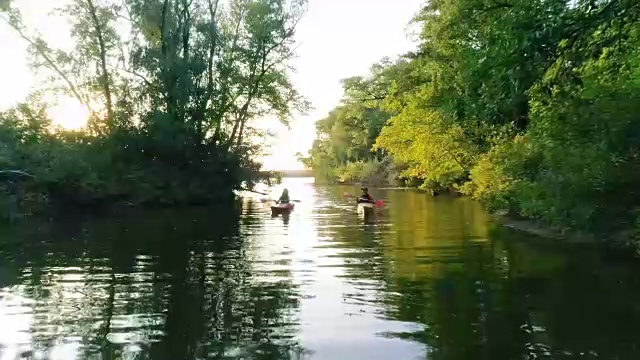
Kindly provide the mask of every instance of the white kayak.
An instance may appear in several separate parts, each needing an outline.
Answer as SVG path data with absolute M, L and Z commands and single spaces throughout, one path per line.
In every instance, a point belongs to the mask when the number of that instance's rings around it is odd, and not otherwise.
M 373 203 L 358 203 L 357 206 L 357 211 L 358 215 L 362 216 L 369 215 L 372 213 L 375 206 Z

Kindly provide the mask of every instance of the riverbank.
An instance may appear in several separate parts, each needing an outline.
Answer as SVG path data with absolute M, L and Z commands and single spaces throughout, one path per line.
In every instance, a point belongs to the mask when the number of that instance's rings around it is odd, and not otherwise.
M 271 172 L 256 172 L 245 169 L 218 167 L 216 171 L 193 171 L 198 169 L 155 172 L 138 172 L 129 176 L 112 177 L 101 177 L 99 182 L 91 181 L 91 174 L 84 174 L 75 181 L 65 180 L 66 174 L 59 181 L 53 181 L 47 177 L 42 178 L 14 179 L 0 181 L 0 220 L 14 221 L 31 217 L 54 216 L 61 214 L 101 214 L 116 213 L 131 208 L 157 208 L 198 206 L 232 202 L 235 197 L 234 191 L 258 182 L 277 183 L 280 179 Z M 37 175 L 41 169 L 33 169 Z
M 493 219 L 501 226 L 515 231 L 532 235 L 538 238 L 553 242 L 557 244 L 572 245 L 593 245 L 598 247 L 605 253 L 618 259 L 636 259 L 640 258 L 640 244 L 635 238 L 635 232 L 628 230 L 605 234 L 601 233 L 599 234 L 568 228 L 563 228 L 555 227 L 540 221 L 511 217 L 503 211 L 497 211 L 491 214 Z
M 582 232 L 572 231 L 568 229 L 561 229 L 553 227 L 538 221 L 521 219 L 513 219 L 501 212 L 495 212 L 491 216 L 503 226 L 508 228 L 527 233 L 551 240 L 562 241 L 577 244 L 595 243 L 596 239 L 594 235 Z

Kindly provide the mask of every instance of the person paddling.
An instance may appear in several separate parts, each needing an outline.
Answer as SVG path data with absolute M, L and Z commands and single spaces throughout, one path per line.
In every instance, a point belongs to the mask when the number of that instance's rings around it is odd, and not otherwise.
M 281 204 L 286 204 L 290 203 L 290 199 L 288 189 L 285 188 L 282 193 L 280 197 L 277 201 L 276 203 Z
M 363 187 L 361 188 L 362 192 L 359 198 L 357 198 L 357 203 L 369 203 L 374 204 L 375 202 L 374 200 L 368 192 L 368 188 L 367 187 Z

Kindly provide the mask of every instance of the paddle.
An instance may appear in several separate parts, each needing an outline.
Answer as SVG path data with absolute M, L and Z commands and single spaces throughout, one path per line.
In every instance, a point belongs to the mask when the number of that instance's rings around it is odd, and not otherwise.
M 278 200 L 273 199 L 269 199 L 261 198 L 260 201 L 263 202 L 277 202 Z M 301 200 L 290 200 L 290 202 L 302 203 L 301 202 Z
M 240 189 L 242 190 L 259 194 L 267 196 L 270 196 L 270 194 L 257 191 L 253 190 L 245 189 Z M 270 201 L 277 202 L 277 200 L 270 199 L 266 199 L 262 198 L 261 201 L 264 202 Z M 290 200 L 290 202 L 302 203 L 301 202 L 301 200 Z
M 14 176 L 22 176 L 34 178 L 36 177 L 24 171 L 20 170 L 0 170 L 0 176 L 6 175 L 9 176 L 13 175 Z
M 269 196 L 270 194 L 257 191 L 253 190 L 245 189 L 239 189 L 241 190 L 249 192 L 251 192 L 263 195 Z
M 384 206 L 384 202 L 381 200 L 376 200 L 375 203 L 375 205 L 379 207 L 383 207 Z M 349 197 L 358 199 L 357 198 L 359 197 L 350 194 L 346 192 L 343 195 L 343 197 Z

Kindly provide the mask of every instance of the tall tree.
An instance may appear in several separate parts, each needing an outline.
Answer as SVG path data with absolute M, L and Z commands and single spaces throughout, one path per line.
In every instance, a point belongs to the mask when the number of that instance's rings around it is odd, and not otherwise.
M 251 121 L 269 115 L 276 115 L 286 124 L 294 114 L 309 107 L 289 80 L 289 61 L 295 53 L 295 29 L 306 9 L 306 0 L 70 0 L 57 14 L 70 21 L 73 50 L 58 48 L 24 23 L 17 7 L 4 1 L 1 15 L 29 45 L 35 69 L 52 75 L 48 94 L 64 94 L 73 96 L 92 110 L 89 131 L 62 136 L 71 148 L 98 162 L 89 166 L 100 180 L 86 181 L 94 187 L 104 186 L 103 192 L 127 192 L 134 188 L 168 197 L 208 198 L 207 193 L 227 192 L 246 180 L 250 182 L 257 176 L 260 165 L 253 159 L 260 148 L 260 135 Z M 198 196 L 183 193 L 195 188 Z M 131 181 L 144 176 L 144 181 Z

